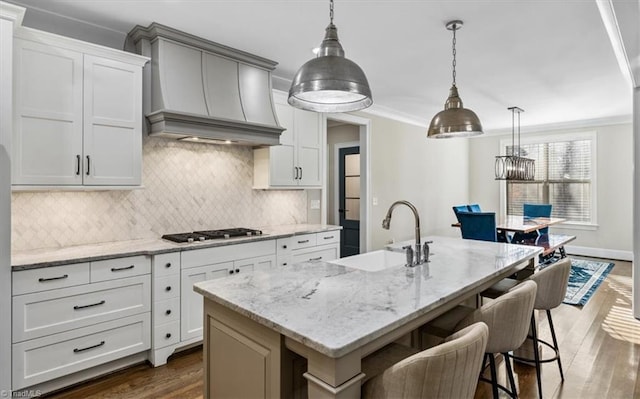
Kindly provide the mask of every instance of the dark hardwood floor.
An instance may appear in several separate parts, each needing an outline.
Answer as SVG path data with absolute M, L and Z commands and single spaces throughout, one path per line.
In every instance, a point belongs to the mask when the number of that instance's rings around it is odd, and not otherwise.
M 553 399 L 640 398 L 640 382 L 638 378 L 640 363 L 640 322 L 632 317 L 631 262 L 613 261 L 616 266 L 584 307 L 562 305 L 552 311 L 560 348 L 566 381 L 561 382 L 556 362 L 544 364 L 542 369 L 543 397 Z M 199 347 L 173 356 L 165 366 L 156 368 L 143 364 L 97 379 L 48 396 L 55 399 L 88 398 L 172 398 L 191 399 L 202 398 L 202 352 Z M 520 398 L 538 398 L 534 368 L 516 364 L 515 370 Z M 490 386 L 480 382 L 474 398 L 481 399 L 492 397 Z M 543 316 L 539 326 L 541 337 L 550 340 L 548 324 Z

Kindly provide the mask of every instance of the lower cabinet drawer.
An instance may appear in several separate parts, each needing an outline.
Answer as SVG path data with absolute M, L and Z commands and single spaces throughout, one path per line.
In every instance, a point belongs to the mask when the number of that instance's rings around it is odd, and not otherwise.
M 179 321 L 180 317 L 180 297 L 175 297 L 167 300 L 157 301 L 153 303 L 153 325 L 155 326 L 175 321 Z
M 305 262 L 310 261 L 325 261 L 334 260 L 338 258 L 338 250 L 337 246 L 333 245 L 326 246 L 322 246 L 316 247 L 312 249 L 301 251 L 294 251 L 293 256 L 293 263 Z
M 141 314 L 45 337 L 19 343 L 12 346 L 13 361 L 13 389 L 19 389 L 60 377 L 130 355 L 150 349 L 150 312 Z
M 153 283 L 153 298 L 154 302 L 180 296 L 180 276 L 181 275 L 177 274 L 170 275 L 157 277 L 154 276 Z
M 161 348 L 169 345 L 176 344 L 180 341 L 180 321 L 169 323 L 163 325 L 155 326 L 153 332 L 153 347 L 157 349 L 157 348 Z
M 129 277 L 151 273 L 151 262 L 150 257 L 142 255 L 138 256 L 135 256 L 111 259 L 99 261 L 94 261 L 90 263 L 91 282 L 95 282 Z
M 13 296 L 13 343 L 40 337 L 136 314 L 150 311 L 150 276 L 146 275 L 85 285 L 57 290 L 17 296 Z

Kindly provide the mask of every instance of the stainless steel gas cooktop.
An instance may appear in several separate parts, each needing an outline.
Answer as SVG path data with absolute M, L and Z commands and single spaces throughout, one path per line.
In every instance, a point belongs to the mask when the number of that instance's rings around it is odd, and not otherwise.
M 163 235 L 162 238 L 171 241 L 179 243 L 186 243 L 209 240 L 210 239 L 227 239 L 232 237 L 249 236 L 255 236 L 263 234 L 261 230 L 250 229 L 246 228 L 229 228 L 227 229 L 211 230 L 188 232 L 184 233 L 168 234 Z

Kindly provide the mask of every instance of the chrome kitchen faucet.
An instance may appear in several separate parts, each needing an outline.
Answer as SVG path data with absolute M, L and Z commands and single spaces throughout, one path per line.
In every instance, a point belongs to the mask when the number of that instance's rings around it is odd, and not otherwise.
M 429 242 L 425 243 L 424 254 L 425 254 L 424 259 L 422 255 L 423 249 L 421 245 L 420 221 L 418 212 L 414 205 L 404 199 L 393 203 L 388 210 L 385 218 L 382 223 L 382 228 L 389 230 L 393 209 L 399 205 L 406 205 L 413 212 L 415 220 L 415 252 L 410 245 L 402 248 L 406 250 L 407 258 L 407 266 L 412 267 L 428 262 L 429 254 Z

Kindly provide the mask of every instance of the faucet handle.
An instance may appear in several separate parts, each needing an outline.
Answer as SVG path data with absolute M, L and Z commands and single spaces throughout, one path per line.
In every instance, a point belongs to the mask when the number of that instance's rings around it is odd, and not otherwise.
M 426 241 L 423 246 L 423 249 L 424 263 L 428 263 L 429 262 L 430 250 L 429 244 L 431 244 L 434 242 L 432 241 Z
M 402 247 L 406 252 L 406 265 L 404 266 L 411 267 L 414 265 L 414 252 L 411 246 L 409 245 Z

